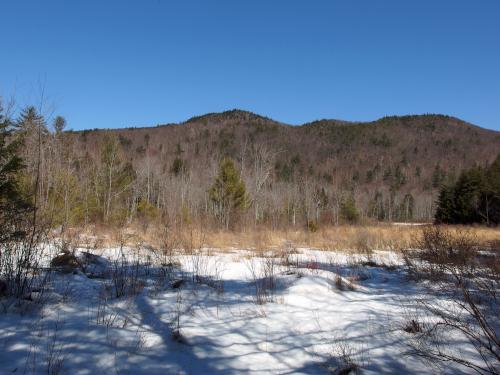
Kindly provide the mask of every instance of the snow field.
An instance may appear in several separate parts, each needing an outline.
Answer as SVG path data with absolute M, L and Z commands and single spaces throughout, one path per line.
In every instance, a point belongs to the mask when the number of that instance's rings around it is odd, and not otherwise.
M 364 256 L 300 248 L 284 257 L 253 257 L 251 251 L 242 250 L 220 253 L 214 251 L 174 256 L 177 267 L 171 268 L 166 277 L 161 277 L 154 256 L 130 249 L 109 248 L 95 251 L 90 278 L 82 272 L 53 274 L 45 304 L 39 309 L 17 309 L 11 300 L 2 302 L 0 318 L 0 373 L 47 373 L 51 367 L 54 373 L 83 374 L 313 374 L 336 373 L 354 363 L 365 374 L 395 373 L 427 373 L 431 371 L 422 363 L 407 355 L 409 334 L 402 330 L 407 310 L 419 293 L 419 286 L 407 280 L 401 268 L 402 260 L 398 254 L 391 252 L 376 252 L 371 260 L 386 266 L 374 267 L 362 266 Z M 113 298 L 113 286 L 109 279 L 114 263 L 124 259 L 132 264 L 139 258 L 149 264 L 138 271 L 142 287 L 118 298 Z M 449 368 L 450 373 L 460 373 L 459 369 Z

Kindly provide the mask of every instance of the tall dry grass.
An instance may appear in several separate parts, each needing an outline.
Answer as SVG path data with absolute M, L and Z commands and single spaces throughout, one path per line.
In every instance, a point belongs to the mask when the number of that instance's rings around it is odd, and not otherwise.
M 285 243 L 291 243 L 296 247 L 302 247 L 315 248 L 320 250 L 341 251 L 349 250 L 365 252 L 369 250 L 398 250 L 410 248 L 421 232 L 421 226 L 404 226 L 379 224 L 381 225 L 359 226 L 349 225 L 324 227 L 315 232 L 309 232 L 302 230 L 271 230 L 264 228 L 253 228 L 238 232 L 229 232 L 223 231 L 206 233 L 207 246 L 223 249 L 234 248 L 250 248 L 258 251 L 263 250 L 282 247 Z M 483 244 L 488 244 L 500 240 L 500 230 L 494 228 L 453 226 L 448 228 L 453 232 L 458 232 L 466 230 L 471 231 L 479 240 Z
M 421 234 L 422 226 L 411 225 L 376 224 L 363 226 L 355 225 L 347 225 L 323 227 L 314 232 L 309 232 L 302 229 L 273 230 L 263 227 L 251 227 L 238 231 L 210 231 L 199 225 L 184 226 L 183 228 L 173 228 L 169 230 L 173 242 L 180 248 L 191 251 L 195 248 L 203 247 L 223 250 L 238 249 L 251 249 L 258 252 L 281 248 L 286 244 L 291 244 L 295 247 L 304 247 L 330 251 L 350 251 L 363 253 L 373 250 L 391 250 L 396 251 L 409 248 L 415 243 L 415 239 Z M 128 245 L 135 245 L 140 242 L 145 242 L 155 247 L 161 246 L 163 228 L 151 227 L 146 231 L 138 227 L 130 226 L 120 229 L 120 234 L 109 228 L 92 228 L 87 232 L 100 240 L 101 246 L 115 246 L 125 238 Z M 500 242 L 500 229 L 496 228 L 482 227 L 446 226 L 453 233 L 469 231 L 479 240 L 479 244 L 488 246 Z

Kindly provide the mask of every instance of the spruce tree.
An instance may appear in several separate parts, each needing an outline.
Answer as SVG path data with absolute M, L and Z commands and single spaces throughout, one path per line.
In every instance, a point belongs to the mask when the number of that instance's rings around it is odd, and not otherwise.
M 61 116 L 57 116 L 54 121 L 54 125 L 53 126 L 55 131 L 58 135 L 62 133 L 64 130 L 66 126 L 66 122 L 65 118 Z
M 438 206 L 435 216 L 436 223 L 461 224 L 484 223 L 488 225 L 494 225 L 500 223 L 500 157 L 496 157 L 498 158 L 487 168 L 474 167 L 461 173 L 456 183 L 442 187 L 438 199 Z
M 221 223 L 228 229 L 229 228 L 231 216 L 234 210 L 242 209 L 246 208 L 248 199 L 244 182 L 241 179 L 232 159 L 226 157 L 221 161 L 218 174 L 212 186 L 209 191 L 209 196 L 214 205 L 216 215 Z
M 355 199 L 353 195 L 351 194 L 346 198 L 342 201 L 340 209 L 341 216 L 347 221 L 351 223 L 356 223 L 359 219 L 359 213 L 357 209 Z
M 17 228 L 20 221 L 28 210 L 30 206 L 27 200 L 22 193 L 18 183 L 18 177 L 24 167 L 22 160 L 18 155 L 18 151 L 21 144 L 20 138 L 14 139 L 14 132 L 15 128 L 10 119 L 3 115 L 3 110 L 0 102 L 0 243 L 10 239 L 14 236 L 23 234 Z
M 455 214 L 454 223 L 465 224 L 477 223 L 482 221 L 479 211 L 482 192 L 484 188 L 484 171 L 480 168 L 473 168 L 464 172 L 463 172 L 457 181 L 454 190 Z
M 454 191 L 454 187 L 452 186 L 446 185 L 441 188 L 438 199 L 438 205 L 435 216 L 435 220 L 437 224 L 444 223 L 455 223 L 455 214 Z
M 40 129 L 41 135 L 45 136 L 49 134 L 49 132 L 44 119 L 38 112 L 34 106 L 27 106 L 21 113 L 18 122 L 18 126 L 20 131 L 26 136 L 33 136 L 37 134 Z

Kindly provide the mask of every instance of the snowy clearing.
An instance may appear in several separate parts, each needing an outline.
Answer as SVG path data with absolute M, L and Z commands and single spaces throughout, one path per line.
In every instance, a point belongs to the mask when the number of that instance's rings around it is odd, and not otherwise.
M 406 279 L 399 254 L 391 252 L 376 252 L 371 261 L 378 266 L 363 264 L 365 258 L 344 253 L 297 249 L 282 257 L 254 257 L 251 251 L 241 250 L 219 253 L 214 250 L 188 255 L 172 255 L 162 267 L 152 254 L 124 249 L 108 248 L 90 254 L 80 250 L 77 255 L 88 260 L 85 272 L 53 272 L 42 307 L 26 300 L 21 307 L 12 300 L 0 300 L 0 373 L 118 374 L 325 374 L 351 370 L 369 374 L 431 373 L 436 370 L 406 354 L 411 334 L 402 329 L 422 286 Z M 462 341 L 453 343 L 468 359 L 475 356 Z M 445 373 L 462 374 L 463 369 L 447 366 Z M 146 264 L 133 263 L 139 256 Z

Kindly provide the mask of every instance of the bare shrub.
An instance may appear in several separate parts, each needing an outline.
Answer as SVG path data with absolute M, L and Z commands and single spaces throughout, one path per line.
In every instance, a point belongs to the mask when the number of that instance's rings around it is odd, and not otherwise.
M 146 331 L 139 328 L 136 331 L 135 335 L 136 339 L 133 345 L 129 351 L 130 354 L 138 354 L 143 351 L 144 348 L 147 342 Z
M 216 258 L 212 258 L 212 260 L 209 271 L 210 272 L 208 276 L 205 281 L 206 285 L 212 287 L 219 295 L 224 293 L 224 283 L 222 275 L 224 269 L 223 264 L 220 260 Z
M 339 375 L 358 375 L 361 373 L 361 369 L 359 356 L 356 350 L 345 340 L 335 340 L 330 357 L 326 364 L 326 368 L 330 374 Z
M 135 259 L 133 263 L 129 263 L 123 256 L 118 260 L 114 260 L 111 272 L 111 278 L 113 289 L 114 298 L 119 298 L 123 296 L 136 294 L 144 288 L 145 284 L 141 277 L 141 269 L 142 265 L 138 259 Z
M 277 269 L 277 262 L 275 258 L 271 257 L 265 257 L 257 261 L 253 257 L 246 263 L 251 275 L 255 289 L 255 302 L 260 305 L 274 301 L 274 291 L 277 285 L 276 275 Z
M 192 276 L 193 282 L 196 284 L 200 284 L 204 282 L 208 274 L 209 260 L 208 256 L 204 255 L 202 249 L 192 249 L 190 253 L 190 260 Z
M 446 275 L 450 270 L 459 269 L 465 271 L 472 271 L 476 265 L 476 260 L 478 252 L 477 237 L 470 231 L 464 230 L 460 230 L 455 233 L 440 226 L 429 226 L 422 229 L 420 236 L 415 239 L 413 245 L 413 250 L 408 250 L 404 252 L 406 262 L 409 266 L 409 271 L 417 271 L 426 276 L 440 277 Z
M 125 250 L 124 246 L 125 242 L 122 236 L 119 250 L 120 254 L 120 257 L 112 262 L 111 275 L 111 284 L 114 297 L 117 298 L 127 295 L 133 295 L 138 293 L 144 288 L 146 284 L 142 276 L 149 274 L 150 262 L 148 258 L 144 263 L 140 248 L 135 248 L 135 251 L 131 254 L 133 257 L 132 261 L 128 259 L 124 251 Z
M 50 275 L 50 270 L 43 268 L 43 261 L 41 248 L 47 243 L 48 226 L 41 224 L 30 228 L 25 236 L 11 238 L 1 243 L 0 244 L 0 279 L 3 285 L 4 295 L 19 298 L 30 298 L 32 292 L 36 290 L 40 298 L 44 292 Z
M 184 243 L 184 249 L 189 257 L 190 268 L 193 284 L 198 285 L 203 284 L 213 288 L 219 293 L 224 292 L 224 285 L 222 279 L 223 264 L 216 257 L 212 256 L 209 250 L 204 249 L 205 235 L 204 231 L 199 231 L 191 229 L 187 238 Z
M 367 230 L 361 230 L 356 233 L 355 242 L 355 250 L 366 257 L 366 262 L 370 263 L 374 261 L 372 261 L 373 249 L 375 245 L 371 233 Z
M 191 254 L 195 251 L 201 250 L 206 242 L 206 234 L 203 226 L 201 225 L 197 228 L 193 226 L 189 226 L 187 230 L 181 233 L 181 244 L 183 249 L 186 254 Z
M 118 318 L 118 313 L 112 310 L 109 304 L 109 298 L 110 292 L 107 285 L 103 284 L 98 296 L 97 302 L 94 309 L 89 309 L 89 322 L 94 324 L 106 327 L 106 331 L 113 327 L 117 324 Z
M 430 295 L 418 301 L 419 307 L 432 318 L 426 326 L 420 326 L 421 332 L 416 333 L 412 342 L 412 354 L 430 361 L 453 362 L 481 374 L 497 374 L 500 370 L 500 339 L 497 334 L 500 330 L 498 298 L 500 283 L 498 276 L 490 268 L 479 265 L 477 258 L 478 244 L 468 231 L 458 231 L 454 233 L 442 227 L 430 227 L 423 230 L 421 236 L 416 242 L 416 250 L 408 251 L 406 257 L 409 272 L 419 279 L 432 279 Z M 478 361 L 467 360 L 451 347 L 446 339 L 453 336 L 465 338 L 478 354 Z
M 157 258 L 161 267 L 161 271 L 166 278 L 170 278 L 173 267 L 178 267 L 179 265 L 175 257 L 175 251 L 179 244 L 179 240 L 178 237 L 171 227 L 167 225 L 160 230 L 158 234 L 159 242 L 159 249 L 152 249 Z
M 288 274 L 292 273 L 292 269 L 299 269 L 299 258 L 295 256 L 298 252 L 291 241 L 286 241 L 283 247 L 280 248 L 276 255 L 280 260 L 280 264 L 286 268 L 286 273 Z
M 172 330 L 171 334 L 173 340 L 179 343 L 186 343 L 185 338 L 182 333 L 181 319 L 183 314 L 187 312 L 184 300 L 183 301 L 182 291 L 178 288 L 176 298 L 176 303 L 174 309 L 174 316 L 171 324 L 172 326 Z
M 59 341 L 58 336 L 60 322 L 61 321 L 57 320 L 53 329 L 51 332 L 47 332 L 47 341 L 46 356 L 45 360 L 46 364 L 46 373 L 52 375 L 57 375 L 61 373 L 63 368 L 64 360 L 64 344 Z

